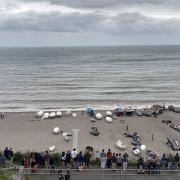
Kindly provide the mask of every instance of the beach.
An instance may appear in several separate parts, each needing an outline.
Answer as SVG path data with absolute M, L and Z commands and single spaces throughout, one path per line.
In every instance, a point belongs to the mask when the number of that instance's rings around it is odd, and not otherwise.
M 73 129 L 79 129 L 79 136 L 78 151 L 82 150 L 83 152 L 86 146 L 91 146 L 96 150 L 101 150 L 104 148 L 106 151 L 109 147 L 113 152 L 120 152 L 122 153 L 126 151 L 128 152 L 130 156 L 133 156 L 132 149 L 131 140 L 123 135 L 127 130 L 127 124 L 130 133 L 138 132 L 139 135 L 142 139 L 142 144 L 146 145 L 147 149 L 153 150 L 155 152 L 160 156 L 164 153 L 171 153 L 175 155 L 176 151 L 172 151 L 170 147 L 167 146 L 167 136 L 171 135 L 180 142 L 180 133 L 174 130 L 162 122 L 162 120 L 171 120 L 173 123 L 178 124 L 180 123 L 180 114 L 168 111 L 166 111 L 156 117 L 134 116 L 130 116 L 116 117 L 112 123 L 107 123 L 104 119 L 100 120 L 96 120 L 96 122 L 91 122 L 91 118 L 87 115 L 83 115 L 81 111 L 77 112 L 77 117 L 69 116 L 63 116 L 59 118 L 44 120 L 37 119 L 34 112 L 29 112 L 17 113 L 13 112 L 7 114 L 4 119 L 0 119 L 0 148 L 2 151 L 6 147 L 12 147 L 14 151 L 23 151 L 21 152 L 34 151 L 43 152 L 53 145 L 57 146 L 56 147 L 55 152 L 60 152 L 72 149 L 72 138 L 69 142 L 65 142 L 65 141 L 61 134 L 55 136 L 52 131 L 54 127 L 58 127 L 64 131 L 62 132 L 67 132 L 71 133 Z M 92 126 L 96 126 L 100 132 L 100 136 L 93 136 L 89 133 Z M 116 143 L 120 139 L 127 147 L 125 151 L 120 150 L 116 147 Z M 99 111 L 105 116 L 106 111 Z M 152 133 L 154 137 L 154 141 L 152 141 Z

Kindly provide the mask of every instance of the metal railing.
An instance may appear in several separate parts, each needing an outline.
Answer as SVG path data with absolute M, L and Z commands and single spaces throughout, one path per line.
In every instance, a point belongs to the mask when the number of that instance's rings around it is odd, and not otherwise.
M 180 170 L 146 170 L 128 169 L 124 170 L 120 169 L 84 169 L 80 170 L 72 169 L 38 169 L 34 171 L 34 169 L 24 169 L 19 168 L 17 171 L 18 180 L 179 180 L 180 178 Z

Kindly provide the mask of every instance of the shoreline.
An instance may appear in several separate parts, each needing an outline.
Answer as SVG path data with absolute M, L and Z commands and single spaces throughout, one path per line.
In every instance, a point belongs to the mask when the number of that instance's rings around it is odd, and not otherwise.
M 0 109 L 0 113 L 34 113 L 40 111 L 50 112 L 55 111 L 65 111 L 70 110 L 73 112 L 82 111 L 89 107 L 99 111 L 108 111 L 108 110 L 112 111 L 117 108 L 119 107 L 123 108 L 127 108 L 131 107 L 133 109 L 139 109 L 150 108 L 154 105 L 165 105 L 166 108 L 168 108 L 168 106 L 173 106 L 179 108 L 180 108 L 180 104 L 174 103 L 169 103 L 161 102 L 157 103 L 154 102 L 150 103 L 140 103 L 142 104 L 133 103 L 135 104 L 131 103 L 132 104 L 114 103 L 113 105 L 97 104 L 92 104 L 84 105 L 77 107 L 64 107 L 50 108 L 52 107 L 46 108 L 36 108 L 26 109 L 22 110 L 22 108 L 10 108 L 9 110 L 5 109 L 3 111 L 3 108 Z

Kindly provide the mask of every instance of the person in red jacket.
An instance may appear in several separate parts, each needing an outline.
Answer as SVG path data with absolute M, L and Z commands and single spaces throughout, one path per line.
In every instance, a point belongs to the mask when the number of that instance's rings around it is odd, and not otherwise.
M 111 168 L 112 160 L 112 154 L 110 149 L 108 149 L 107 156 L 107 168 Z

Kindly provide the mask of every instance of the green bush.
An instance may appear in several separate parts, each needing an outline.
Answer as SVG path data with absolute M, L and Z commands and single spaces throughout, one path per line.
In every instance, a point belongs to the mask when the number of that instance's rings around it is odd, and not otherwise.
M 20 152 L 16 152 L 15 154 L 14 152 L 13 163 L 21 165 L 24 158 L 24 154 Z
M 61 157 L 60 157 L 59 153 L 54 153 L 52 156 L 53 159 L 56 167 L 60 167 L 62 165 L 61 161 Z
M 1 169 L 0 174 L 0 180 L 12 180 L 12 175 L 16 173 L 13 171 L 9 171 L 11 170 L 7 171 L 7 170 L 2 171 Z

